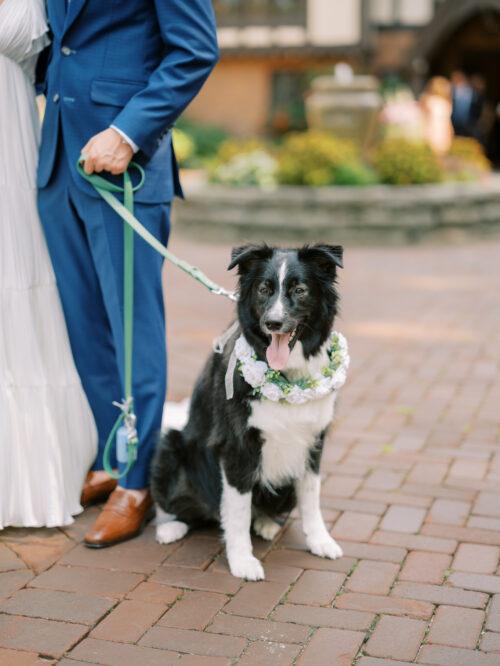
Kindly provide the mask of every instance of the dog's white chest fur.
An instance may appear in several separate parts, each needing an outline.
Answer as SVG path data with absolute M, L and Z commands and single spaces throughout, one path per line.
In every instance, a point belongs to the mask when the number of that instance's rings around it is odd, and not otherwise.
M 266 485 L 278 486 L 285 482 L 302 477 L 305 471 L 309 451 L 320 434 L 332 422 L 336 395 L 332 393 L 323 398 L 302 404 L 285 404 L 264 400 L 252 402 L 252 412 L 249 419 L 249 426 L 257 428 L 261 431 L 264 442 L 261 454 L 261 467 L 259 480 Z M 291 355 L 285 371 L 288 378 L 303 377 L 320 370 L 327 362 L 326 350 L 322 350 L 317 356 L 306 361 L 302 352 L 302 345 L 298 342 Z

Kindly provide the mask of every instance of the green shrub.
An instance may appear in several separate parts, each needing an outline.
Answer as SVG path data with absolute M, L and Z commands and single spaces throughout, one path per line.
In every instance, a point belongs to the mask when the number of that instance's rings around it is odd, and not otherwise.
M 276 183 L 277 162 L 266 144 L 256 139 L 242 140 L 233 139 L 224 142 L 220 147 L 216 157 L 210 164 L 209 170 L 210 180 L 217 183 L 240 186 L 259 186 L 265 188 L 273 187 Z
M 268 151 L 268 147 L 266 143 L 256 138 L 248 139 L 239 139 L 233 138 L 225 141 L 221 144 L 217 153 L 215 160 L 218 164 L 222 164 L 226 163 L 233 158 L 239 155 L 248 154 L 255 151 Z
M 437 157 L 426 143 L 419 141 L 414 141 L 402 138 L 387 138 L 382 141 L 375 150 L 373 157 L 373 164 L 382 182 L 389 184 L 400 185 L 435 183 L 442 181 L 444 177 L 443 169 Z
M 176 127 L 187 134 L 194 143 L 195 149 L 193 159 L 194 162 L 202 163 L 206 160 L 214 157 L 217 153 L 222 143 L 227 140 L 229 136 L 227 132 L 221 128 L 211 125 L 206 125 L 182 118 L 176 123 Z
M 294 133 L 285 138 L 278 155 L 279 166 L 278 171 L 278 179 L 280 183 L 291 185 L 304 185 L 316 187 L 330 185 L 335 183 L 338 169 L 342 166 L 355 163 L 357 159 L 357 151 L 354 143 L 348 140 L 337 138 L 330 133 L 314 130 L 301 133 Z
M 470 167 L 474 170 L 481 172 L 487 172 L 491 171 L 492 167 L 484 152 L 482 145 L 476 139 L 465 137 L 455 137 L 452 142 L 449 152 L 449 157 L 459 162 L 466 167 Z
M 366 186 L 375 184 L 379 181 L 375 171 L 361 162 L 353 162 L 340 165 L 337 169 L 335 175 L 335 184 L 345 186 Z
M 175 153 L 180 166 L 183 167 L 187 165 L 195 152 L 195 143 L 188 134 L 178 128 L 174 128 L 172 135 L 172 139 Z

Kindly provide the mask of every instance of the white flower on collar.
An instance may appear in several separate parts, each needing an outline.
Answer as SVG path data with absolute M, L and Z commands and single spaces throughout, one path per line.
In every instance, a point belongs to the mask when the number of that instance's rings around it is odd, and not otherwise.
M 261 388 L 261 395 L 269 400 L 277 402 L 283 398 L 283 394 L 280 388 L 275 384 L 271 382 L 266 382 Z
M 340 389 L 346 380 L 348 366 L 350 361 L 347 342 L 343 335 L 333 330 L 330 336 L 330 346 L 328 350 L 329 363 L 318 373 L 313 376 L 291 381 L 282 373 L 271 369 L 265 362 L 259 361 L 253 349 L 242 334 L 235 343 L 234 353 L 238 362 L 237 368 L 245 380 L 254 389 L 253 394 L 274 402 L 286 402 L 290 404 L 303 404 L 309 401 L 322 398 L 331 393 Z
M 266 374 L 268 370 L 268 365 L 264 362 L 256 360 L 257 361 L 244 363 L 241 368 L 242 375 L 247 383 L 254 387 L 261 387 L 264 383 L 266 379 Z

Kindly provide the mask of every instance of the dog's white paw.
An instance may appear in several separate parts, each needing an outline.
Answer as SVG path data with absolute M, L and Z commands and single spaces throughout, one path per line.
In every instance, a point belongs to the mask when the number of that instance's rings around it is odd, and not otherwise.
M 343 556 L 343 552 L 340 546 L 333 538 L 327 534 L 318 538 L 311 537 L 307 539 L 307 545 L 311 553 L 320 557 L 335 559 L 339 558 Z
M 246 580 L 253 581 L 263 580 L 265 577 L 264 570 L 259 560 L 253 556 L 249 556 L 245 557 L 236 557 L 228 558 L 229 566 L 231 572 L 233 576 L 246 579 Z
M 156 527 L 156 541 L 161 544 L 168 544 L 179 540 L 183 538 L 189 530 L 189 526 L 185 522 L 175 521 L 166 522 L 161 524 Z
M 254 532 L 259 536 L 268 541 L 272 541 L 279 532 L 281 528 L 279 524 L 267 516 L 259 516 L 254 519 L 253 526 Z

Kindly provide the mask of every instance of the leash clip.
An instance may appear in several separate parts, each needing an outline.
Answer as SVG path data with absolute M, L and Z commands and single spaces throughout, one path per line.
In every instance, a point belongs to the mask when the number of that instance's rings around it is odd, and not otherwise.
M 132 413 L 124 416 L 124 422 L 127 433 L 128 442 L 131 444 L 134 443 L 135 445 L 138 441 L 138 433 L 136 427 L 137 419 L 136 414 Z
M 231 338 L 237 331 L 239 327 L 239 322 L 235 321 L 225 332 L 213 341 L 213 351 L 218 354 L 222 354 L 227 343 Z
M 238 298 L 235 292 L 231 292 L 221 287 L 219 287 L 219 288 L 211 290 L 214 295 L 217 295 L 224 296 L 233 301 L 233 302 L 237 302 Z

